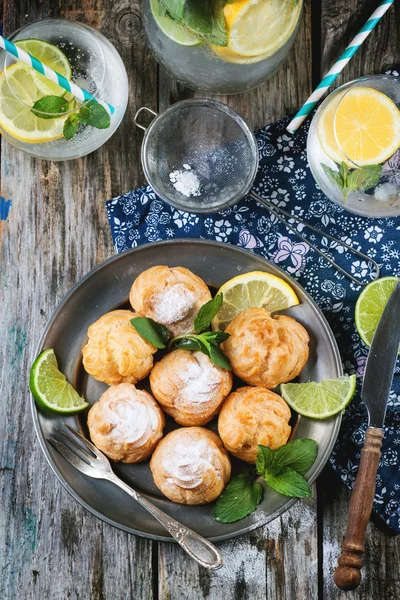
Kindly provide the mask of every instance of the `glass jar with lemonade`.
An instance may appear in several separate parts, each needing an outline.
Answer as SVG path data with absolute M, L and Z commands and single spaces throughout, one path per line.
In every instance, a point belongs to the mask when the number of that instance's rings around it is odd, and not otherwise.
M 10 37 L 10 41 L 23 50 L 91 94 L 94 100 L 79 104 L 74 96 L 33 69 L 0 49 L 0 133 L 2 137 L 21 150 L 39 158 L 55 160 L 67 160 L 83 156 L 97 149 L 108 140 L 120 123 L 125 112 L 128 98 L 128 83 L 126 71 L 120 56 L 110 42 L 100 33 L 81 23 L 57 19 L 46 19 L 25 26 Z M 115 109 L 113 114 L 98 114 L 99 106 L 97 99 L 111 104 Z
M 143 5 L 145 28 L 149 45 L 158 61 L 171 75 L 190 88 L 215 94 L 229 94 L 245 91 L 258 85 L 274 73 L 286 57 L 294 41 L 300 20 L 303 0 L 205 0 L 201 2 L 197 0 L 144 0 Z
M 379 75 L 361 78 L 344 85 L 331 93 L 318 109 L 311 123 L 307 143 L 308 160 L 313 175 L 319 187 L 332 200 L 351 212 L 362 216 L 377 218 L 400 215 L 400 78 L 386 75 Z

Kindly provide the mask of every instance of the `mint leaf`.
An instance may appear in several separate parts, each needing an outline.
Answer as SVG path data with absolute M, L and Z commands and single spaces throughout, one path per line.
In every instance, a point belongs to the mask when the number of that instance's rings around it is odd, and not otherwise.
M 347 186 L 347 178 L 349 174 L 349 169 L 347 165 L 343 160 L 340 164 L 339 169 L 339 174 L 345 186 L 346 184 Z
M 130 320 L 131 324 L 141 336 L 155 347 L 159 349 L 166 348 L 169 338 L 169 331 L 164 325 L 160 324 L 149 318 L 143 317 L 136 317 Z
M 210 343 L 214 343 L 219 344 L 225 342 L 230 336 L 230 334 L 228 333 L 217 331 L 207 331 L 198 335 L 199 339 L 209 341 Z
M 75 114 L 71 114 L 67 119 L 64 124 L 63 129 L 63 135 L 66 140 L 69 140 L 73 138 L 77 132 L 78 128 L 78 120 Z
M 166 11 L 172 18 L 178 22 L 182 20 L 186 0 L 160 0 L 159 5 L 161 10 L 160 11 L 161 14 L 165 14 Z
M 211 362 L 216 365 L 226 370 L 232 370 L 231 364 L 228 358 L 222 351 L 218 345 L 211 344 L 209 348 L 208 347 L 208 352 Z
M 298 473 L 293 468 L 285 467 L 277 476 L 267 471 L 264 475 L 264 479 L 269 486 L 279 493 L 286 496 L 299 498 L 312 496 L 311 490 L 306 480 Z
M 199 333 L 205 330 L 210 326 L 211 322 L 218 312 L 222 305 L 223 301 L 223 294 L 219 294 L 201 307 L 194 320 L 194 330 Z
M 32 107 L 31 110 L 34 115 L 40 118 L 46 119 L 57 118 L 63 116 L 63 115 L 59 113 L 67 113 L 69 105 L 65 98 L 61 96 L 49 95 L 50 96 L 45 96 L 37 100 Z M 50 113 L 48 114 L 42 114 L 44 113 Z
M 278 473 L 281 469 L 277 462 L 275 458 L 275 451 L 270 448 L 266 446 L 258 445 L 258 452 L 256 460 L 256 469 L 258 474 L 264 477 L 265 473 L 267 470 L 274 474 Z
M 315 440 L 306 438 L 294 440 L 272 451 L 273 456 L 276 465 L 279 465 L 280 469 L 287 467 L 293 469 L 301 475 L 304 475 L 311 467 L 315 462 L 318 452 L 318 448 Z
M 86 106 L 82 106 L 79 111 L 78 116 L 79 119 L 82 123 L 87 124 L 88 124 L 91 116 L 91 112 L 89 108 Z
M 211 36 L 209 37 L 208 41 L 213 44 L 219 46 L 227 46 L 227 34 L 225 18 L 223 10 L 225 4 L 225 0 L 216 0 L 213 5 L 213 13 L 211 18 L 212 28 Z
M 188 28 L 204 37 L 206 37 L 212 33 L 212 5 L 210 0 L 203 0 L 202 2 L 198 2 L 198 0 L 187 0 L 184 7 L 184 11 L 182 21 Z
M 90 115 L 85 116 L 87 124 L 93 127 L 100 129 L 104 129 L 110 127 L 110 116 L 104 107 L 95 100 L 91 100 L 84 106 L 90 111 Z
M 217 500 L 215 504 L 215 517 L 217 521 L 225 523 L 231 523 L 242 519 L 254 511 L 263 498 L 263 490 L 260 484 L 253 481 L 251 474 L 245 473 L 237 476 L 233 478 L 221 495 Z
M 361 168 L 355 169 L 348 175 L 347 180 L 347 192 L 356 191 L 366 191 L 371 188 L 376 186 L 379 182 L 381 174 L 382 169 L 382 165 L 371 165 Z
M 191 351 L 203 351 L 201 344 L 197 339 L 192 339 L 185 338 L 178 340 L 175 344 L 175 348 Z
M 325 173 L 331 182 L 332 183 L 342 191 L 343 191 L 343 181 L 341 176 L 338 171 L 336 171 L 331 168 L 327 165 L 322 163 L 321 165 Z

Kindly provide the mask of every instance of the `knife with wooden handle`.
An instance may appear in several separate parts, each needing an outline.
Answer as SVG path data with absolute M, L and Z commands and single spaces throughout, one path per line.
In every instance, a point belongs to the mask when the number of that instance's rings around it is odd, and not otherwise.
M 351 497 L 347 529 L 338 563 L 334 575 L 334 580 L 337 587 L 346 591 L 356 589 L 360 583 L 362 563 L 361 556 L 364 551 L 364 542 L 366 530 L 371 513 L 375 493 L 377 472 L 381 455 L 381 447 L 384 434 L 383 429 L 384 420 L 400 343 L 400 280 L 388 301 L 378 325 L 371 346 L 367 361 L 361 393 L 362 399 L 368 410 L 369 420 L 357 474 Z

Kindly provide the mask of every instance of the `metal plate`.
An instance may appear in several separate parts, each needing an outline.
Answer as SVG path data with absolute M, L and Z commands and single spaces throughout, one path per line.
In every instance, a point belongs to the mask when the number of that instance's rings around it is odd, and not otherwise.
M 144 270 L 158 264 L 187 267 L 205 280 L 209 285 L 217 288 L 229 279 L 241 273 L 257 270 L 271 272 L 283 278 L 292 286 L 299 297 L 301 304 L 286 311 L 303 324 L 310 334 L 310 357 L 299 379 L 317 381 L 342 375 L 340 355 L 331 330 L 318 307 L 297 283 L 277 267 L 253 253 L 222 243 L 194 240 L 181 240 L 148 244 L 111 258 L 94 269 L 73 288 L 58 307 L 48 324 L 38 348 L 38 353 L 47 348 L 54 348 L 61 370 L 90 404 L 96 402 L 107 386 L 86 375 L 81 364 L 81 350 L 86 341 L 87 328 L 103 314 L 122 306 L 126 306 L 130 288 L 134 279 Z M 171 541 L 159 523 L 127 495 L 111 483 L 87 477 L 76 470 L 44 440 L 65 422 L 77 426 L 87 435 L 85 414 L 78 417 L 49 416 L 39 411 L 31 397 L 31 404 L 35 428 L 42 449 L 53 471 L 72 496 L 91 512 L 105 521 L 128 532 L 158 540 Z M 113 467 L 118 476 L 144 494 L 164 511 L 209 539 L 217 541 L 240 535 L 265 524 L 281 514 L 295 502 L 268 489 L 257 511 L 243 520 L 230 524 L 218 523 L 213 517 L 213 505 L 200 506 L 187 506 L 176 504 L 163 497 L 153 482 L 148 464 L 126 465 L 114 463 Z M 338 433 L 341 419 L 340 415 L 321 422 L 293 415 L 293 429 L 291 438 L 312 438 L 317 441 L 319 449 L 318 457 L 309 474 L 309 481 L 314 482 L 327 461 Z M 233 473 L 248 468 L 243 462 L 232 461 Z M 172 420 L 168 418 L 167 431 L 175 427 Z M 216 420 L 209 426 L 216 431 Z

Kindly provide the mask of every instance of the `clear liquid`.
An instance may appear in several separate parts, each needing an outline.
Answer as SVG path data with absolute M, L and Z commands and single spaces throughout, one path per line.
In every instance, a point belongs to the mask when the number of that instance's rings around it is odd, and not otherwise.
M 143 4 L 144 22 L 148 43 L 158 62 L 174 77 L 189 87 L 198 90 L 215 94 L 229 94 L 241 92 L 257 86 L 274 73 L 285 59 L 295 39 L 301 16 L 302 0 L 296 4 L 294 0 L 279 1 L 279 5 L 283 7 L 286 17 L 295 11 L 295 19 L 293 29 L 280 40 L 281 32 L 278 25 L 274 31 L 274 38 L 276 45 L 271 54 L 265 57 L 261 57 L 259 61 L 246 64 L 235 64 L 221 58 L 205 43 L 195 46 L 183 46 L 172 40 L 160 30 L 152 14 L 149 0 L 144 0 Z M 264 0 L 270 11 L 272 5 L 278 4 L 276 0 Z M 282 22 L 277 19 L 277 23 L 287 23 L 286 19 L 282 18 Z
M 379 183 L 367 191 L 357 191 L 349 193 L 345 199 L 341 190 L 333 184 L 322 167 L 323 163 L 337 172 L 338 166 L 324 151 L 321 145 L 318 134 L 318 120 L 334 94 L 339 93 L 344 86 L 334 91 L 323 103 L 314 116 L 310 126 L 307 143 L 307 153 L 309 165 L 315 180 L 318 185 L 328 198 L 352 213 L 371 218 L 380 218 L 400 215 L 400 149 L 387 161 L 382 166 L 382 171 Z M 360 80 L 360 84 L 377 89 L 388 96 L 400 107 L 400 82 L 397 78 L 376 76 Z M 351 82 L 345 86 L 355 85 L 359 82 Z
M 0 127 L 1 135 L 19 149 L 39 158 L 55 160 L 67 160 L 83 156 L 97 149 L 107 141 L 118 127 L 126 110 L 128 95 L 128 82 L 125 68 L 118 53 L 108 40 L 98 32 L 84 25 L 70 21 L 48 19 L 27 25 L 10 38 L 13 41 L 31 38 L 44 40 L 60 48 L 69 60 L 72 70 L 72 81 L 96 97 L 112 105 L 116 109 L 111 118 L 110 128 L 100 130 L 89 126 L 80 126 L 77 134 L 69 142 L 63 138 L 53 141 L 41 143 L 29 143 L 18 140 Z M 5 52 L 0 51 L 0 71 L 12 62 Z

